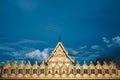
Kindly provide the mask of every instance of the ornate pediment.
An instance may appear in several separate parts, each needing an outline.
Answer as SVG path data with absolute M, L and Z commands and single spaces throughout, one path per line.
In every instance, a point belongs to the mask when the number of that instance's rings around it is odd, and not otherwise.
M 50 57 L 48 58 L 46 62 L 48 63 L 46 64 L 51 64 L 49 63 L 53 64 L 53 67 L 57 62 L 60 66 L 64 63 L 63 62 L 69 65 L 69 64 L 73 64 L 74 62 L 70 57 L 68 54 L 68 53 L 65 49 L 61 42 L 58 42 L 57 46 L 56 47 L 53 51 Z
M 9 61 L 8 60 L 4 66 L 3 65 L 4 70 L 6 67 L 6 69 L 10 67 L 11 67 Z
M 106 69 L 110 69 L 109 68 L 108 64 L 104 61 L 103 67 Z
M 25 66 L 25 68 L 31 68 L 31 65 L 29 60 L 28 62 Z
M 113 68 L 117 68 L 115 64 L 116 63 L 110 62 L 110 67 Z
M 22 60 L 18 66 L 19 69 L 20 67 L 20 69 L 24 68 L 24 64 Z
M 80 68 L 81 66 L 77 60 L 76 68 Z
M 36 60 L 32 68 L 35 69 L 39 68 L 38 67 L 37 61 Z
M 102 69 L 102 66 L 98 60 L 97 63 L 96 68 L 98 69 Z
M 17 65 L 15 60 L 12 64 L 11 68 L 16 68 L 17 66 Z
M 85 60 L 84 63 L 82 67 L 84 68 L 82 69 L 88 69 L 88 66 Z
M 89 64 L 90 69 L 95 69 L 95 66 L 91 60 L 90 62 L 90 66 Z
M 44 60 L 43 59 L 41 66 L 40 64 L 40 68 L 45 68 Z

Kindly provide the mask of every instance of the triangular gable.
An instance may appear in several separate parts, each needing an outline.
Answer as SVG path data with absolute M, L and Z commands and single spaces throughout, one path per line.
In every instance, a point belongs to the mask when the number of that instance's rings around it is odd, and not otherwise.
M 58 47 L 62 47 L 61 48 L 65 54 L 65 57 L 66 55 L 68 59 L 73 63 L 75 62 L 69 57 L 68 53 L 65 49 L 61 42 L 58 42 L 57 46 L 55 48 L 50 56 L 46 61 L 47 62 L 49 62 L 50 58 L 53 57 L 55 52 L 57 51 Z
M 61 42 L 58 42 L 58 43 L 54 50 L 53 49 L 53 53 L 56 51 L 59 46 L 60 46 L 65 53 L 67 53 L 67 52 Z

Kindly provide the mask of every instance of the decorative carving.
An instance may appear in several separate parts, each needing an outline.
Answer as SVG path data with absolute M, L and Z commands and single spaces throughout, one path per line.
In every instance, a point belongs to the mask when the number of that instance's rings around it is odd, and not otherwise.
M 97 76 L 98 78 L 102 78 L 103 76 L 103 68 L 99 62 L 98 60 L 97 62 L 96 68 L 97 70 Z
M 103 69 L 104 67 L 103 73 L 105 77 L 111 77 L 110 74 L 110 68 L 106 62 L 104 60 Z
M 61 66 L 63 63 L 64 62 L 66 61 L 67 65 L 66 63 L 67 67 L 69 64 L 73 64 L 74 62 L 69 56 L 67 52 L 63 46 L 61 42 L 58 42 L 57 46 L 56 47 L 53 51 L 51 55 L 47 60 L 47 64 L 50 64 L 50 62 L 54 68 L 54 66 L 55 64 L 60 62 L 59 66 Z M 53 63 L 51 63 L 51 62 L 52 62 Z
M 84 61 L 84 63 L 82 67 L 83 69 L 83 77 L 89 77 L 89 67 L 86 63 L 86 61 Z
M 90 68 L 90 77 L 94 77 L 95 79 L 96 75 L 96 68 L 92 61 L 90 61 L 89 70 Z

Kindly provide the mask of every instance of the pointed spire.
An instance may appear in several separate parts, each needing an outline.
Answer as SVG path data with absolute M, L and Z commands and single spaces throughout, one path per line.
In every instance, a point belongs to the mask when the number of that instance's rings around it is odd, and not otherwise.
M 58 42 L 61 42 L 61 36 L 59 34 Z

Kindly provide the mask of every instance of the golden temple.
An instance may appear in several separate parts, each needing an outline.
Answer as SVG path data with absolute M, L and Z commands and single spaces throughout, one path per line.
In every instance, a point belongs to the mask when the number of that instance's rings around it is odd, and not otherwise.
M 62 43 L 60 40 L 57 45 L 48 59 L 44 62 L 44 59 L 40 65 L 37 64 L 37 61 L 35 61 L 34 65 L 31 65 L 31 64 L 29 60 L 27 64 L 24 64 L 22 60 L 18 66 L 15 60 L 12 64 L 11 66 L 9 62 L 8 62 L 0 68 L 1 73 L 1 77 L 0 79 L 62 79 L 73 79 L 77 80 L 88 79 L 86 80 L 93 79 L 118 79 L 116 80 L 120 79 L 120 70 L 118 69 L 117 69 L 116 65 L 112 62 L 108 65 L 105 61 L 103 65 L 101 65 L 98 60 L 96 65 L 94 65 L 92 61 L 90 61 L 90 65 L 87 65 L 85 61 L 83 65 L 80 65 L 78 61 L 74 67 L 74 61 L 68 54 L 68 53 L 62 44 Z

